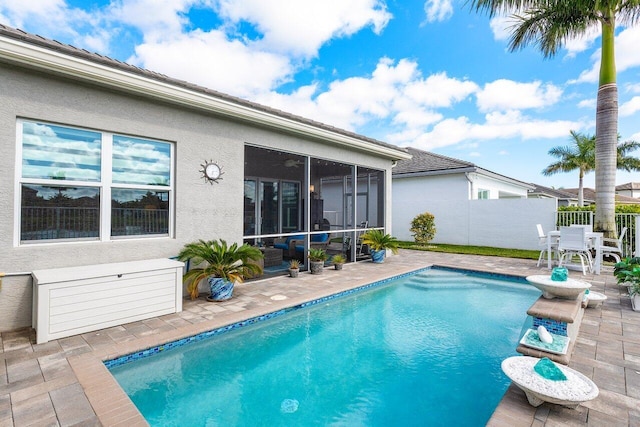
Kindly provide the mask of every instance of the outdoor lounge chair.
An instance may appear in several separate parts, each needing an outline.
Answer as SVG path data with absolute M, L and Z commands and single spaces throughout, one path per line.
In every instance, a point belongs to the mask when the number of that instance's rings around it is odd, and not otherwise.
M 593 272 L 593 261 L 591 255 L 589 244 L 589 240 L 586 236 L 586 229 L 583 227 L 560 227 L 560 237 L 558 247 L 560 254 L 559 266 L 570 263 L 573 257 L 579 257 L 583 273 L 586 274 L 588 268 L 588 272 Z
M 547 241 L 550 237 L 546 236 L 544 232 L 541 224 L 536 224 L 537 229 L 539 242 L 539 246 L 542 248 L 538 259 L 537 266 L 539 267 L 541 263 L 545 261 L 548 255 L 547 252 L 548 246 Z M 559 259 L 558 247 L 558 243 L 554 241 L 551 244 L 551 259 L 555 258 Z
M 624 227 L 621 232 L 617 239 L 607 238 L 603 238 L 603 244 L 601 248 L 603 257 L 610 256 L 614 258 L 616 263 L 620 262 L 623 254 L 622 247 L 624 238 L 627 231 L 627 227 Z

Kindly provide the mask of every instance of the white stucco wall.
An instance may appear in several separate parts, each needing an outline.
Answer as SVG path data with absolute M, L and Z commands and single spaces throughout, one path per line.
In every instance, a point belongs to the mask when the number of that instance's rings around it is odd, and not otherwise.
M 0 146 L 4 161 L 0 173 L 0 240 L 0 271 L 9 273 L 51 268 L 148 259 L 174 256 L 186 242 L 201 238 L 206 239 L 221 238 L 231 242 L 241 242 L 243 229 L 243 203 L 244 149 L 245 143 L 269 147 L 327 159 L 344 160 L 387 172 L 386 200 L 391 201 L 391 161 L 367 153 L 246 124 L 188 109 L 48 75 L 0 63 Z M 175 186 L 175 237 L 132 239 L 102 242 L 39 243 L 14 247 L 14 218 L 16 146 L 16 121 L 18 117 L 175 142 L 176 163 Z M 31 325 L 31 276 L 6 277 L 0 295 L 0 331 Z M 210 159 L 217 160 L 225 173 L 219 184 L 209 185 L 202 180 L 200 171 L 202 162 Z M 391 225 L 391 209 L 386 209 L 386 222 Z
M 410 224 L 414 217 L 420 213 L 429 212 L 435 216 L 436 235 L 433 242 L 463 245 L 473 245 L 525 249 L 538 249 L 536 224 L 541 223 L 545 231 L 555 228 L 555 212 L 557 208 L 555 199 L 515 199 L 485 200 L 441 199 L 433 198 L 429 192 L 420 193 L 411 190 L 410 186 L 398 185 L 398 180 L 393 181 L 393 225 L 394 235 L 401 240 L 412 241 L 413 237 L 410 231 Z
M 521 185 L 489 176 L 476 173 L 471 173 L 469 175 L 474 191 L 472 191 L 472 199 L 478 199 L 478 189 L 488 190 L 490 194 L 489 199 L 510 198 L 527 198 L 527 188 Z

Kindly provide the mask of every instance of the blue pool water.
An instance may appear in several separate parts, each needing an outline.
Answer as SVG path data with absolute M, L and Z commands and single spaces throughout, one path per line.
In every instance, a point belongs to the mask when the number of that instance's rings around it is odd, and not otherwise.
M 429 269 L 364 291 L 337 298 L 156 355 L 111 368 L 112 373 L 152 426 L 326 426 L 426 426 L 481 426 L 488 421 L 509 383 L 499 367 L 503 359 L 514 354 L 527 310 L 540 294 L 538 290 L 521 282 L 500 280 L 438 269 Z

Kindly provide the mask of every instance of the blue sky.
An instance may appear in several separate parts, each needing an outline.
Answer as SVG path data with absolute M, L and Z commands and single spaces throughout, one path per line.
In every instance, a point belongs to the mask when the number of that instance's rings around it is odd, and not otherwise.
M 552 147 L 570 143 L 569 130 L 595 134 L 595 104 L 600 41 L 598 28 L 581 40 L 570 40 L 555 58 L 545 59 L 534 47 L 512 53 L 508 51 L 508 20 L 504 17 L 492 18 L 472 12 L 465 0 L 327 0 L 319 1 L 297 0 L 0 0 L 0 22 L 165 74 L 402 146 L 410 146 L 472 162 L 483 168 L 521 180 L 556 187 L 577 187 L 577 172 L 544 177 L 540 170 L 555 160 L 546 153 Z M 619 27 L 615 36 L 620 111 L 619 130 L 624 140 L 640 138 L 640 25 L 633 28 Z M 640 180 L 640 174 L 618 172 L 617 184 Z M 594 187 L 593 172 L 585 178 L 585 185 Z

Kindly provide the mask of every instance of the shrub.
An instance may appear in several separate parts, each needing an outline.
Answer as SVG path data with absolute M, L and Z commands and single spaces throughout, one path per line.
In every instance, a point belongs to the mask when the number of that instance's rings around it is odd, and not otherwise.
M 416 243 L 425 244 L 434 238 L 436 232 L 435 223 L 435 219 L 434 215 L 430 214 L 429 212 L 425 212 L 416 216 L 412 221 L 410 230 L 412 233 L 416 242 Z

